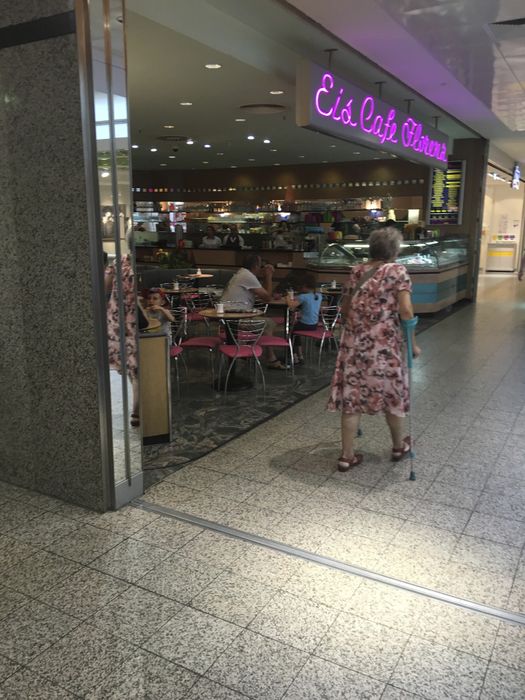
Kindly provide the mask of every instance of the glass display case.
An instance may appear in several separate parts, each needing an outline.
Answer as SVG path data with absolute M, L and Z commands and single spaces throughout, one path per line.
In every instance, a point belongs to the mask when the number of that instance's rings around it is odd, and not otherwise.
M 409 271 L 436 271 L 467 263 L 467 249 L 466 240 L 462 238 L 451 238 L 447 239 L 422 241 L 407 241 L 402 243 L 401 250 L 398 261 L 406 266 Z M 349 267 L 361 262 L 366 262 L 369 258 L 369 243 L 362 241 L 328 244 L 322 252 L 317 263 L 315 267 L 326 268 Z

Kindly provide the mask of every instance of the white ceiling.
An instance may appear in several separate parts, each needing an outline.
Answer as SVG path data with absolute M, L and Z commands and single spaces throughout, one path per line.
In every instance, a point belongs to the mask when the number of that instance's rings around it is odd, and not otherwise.
M 346 42 L 449 113 L 481 134 L 513 160 L 525 162 L 525 23 L 518 26 L 494 25 L 498 22 L 525 18 L 525 0 L 375 0 L 342 2 L 337 0 L 288 0 L 288 4 L 299 10 L 342 41 Z
M 373 83 L 386 80 L 382 98 L 406 111 L 405 99 L 415 98 L 411 113 L 432 125 L 434 116 L 439 116 L 438 128 L 454 139 L 474 135 L 434 105 L 423 100 L 319 27 L 307 21 L 285 4 L 276 0 L 159 0 L 147 3 L 142 0 L 127 0 L 126 27 L 131 133 L 132 142 L 140 147 L 132 152 L 133 168 L 151 170 L 263 166 L 362 160 L 390 156 L 295 126 L 295 70 L 298 59 L 305 58 L 327 65 L 327 48 L 337 48 L 332 67 L 335 72 L 366 89 L 378 90 Z M 243 113 L 239 106 L 251 103 L 278 103 L 286 108 L 281 114 L 251 115 Z M 205 70 L 205 63 L 220 63 L 221 70 Z M 284 90 L 284 95 L 272 96 L 270 90 Z M 195 140 L 193 146 L 185 143 L 187 136 Z M 193 102 L 191 107 L 180 106 L 183 101 Z M 182 142 L 165 141 L 169 139 L 184 137 Z M 234 122 L 238 117 L 246 117 L 245 123 Z M 246 140 L 247 135 L 255 135 L 255 141 Z M 163 128 L 170 123 L 174 128 Z

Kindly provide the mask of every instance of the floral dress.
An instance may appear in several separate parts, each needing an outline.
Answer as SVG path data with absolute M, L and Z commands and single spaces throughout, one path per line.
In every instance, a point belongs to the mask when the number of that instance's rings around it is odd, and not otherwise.
M 133 268 L 129 255 L 124 255 L 121 260 L 123 302 L 125 318 L 125 335 L 126 369 L 128 376 L 131 380 L 136 379 L 138 374 L 136 315 L 136 303 Z M 106 268 L 106 276 L 112 276 L 112 288 L 107 307 L 107 317 L 108 351 L 110 368 L 120 372 L 122 368 L 120 348 L 119 319 L 119 312 L 115 268 Z
M 404 340 L 398 313 L 398 292 L 411 290 L 411 281 L 405 267 L 397 263 L 386 263 L 378 268 L 372 277 L 365 281 L 352 298 L 341 341 L 327 407 L 328 411 L 341 411 L 347 414 L 368 414 L 389 413 L 402 417 L 409 411 L 409 393 Z M 359 265 L 353 268 L 343 292 L 351 296 L 361 276 L 368 271 L 369 265 Z

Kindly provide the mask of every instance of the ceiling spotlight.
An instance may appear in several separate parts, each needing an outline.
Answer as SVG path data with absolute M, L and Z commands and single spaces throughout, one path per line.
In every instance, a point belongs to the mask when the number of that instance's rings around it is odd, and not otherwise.
M 207 164 L 210 162 L 208 161 L 202 161 L 203 164 Z
M 271 140 L 269 139 L 265 139 L 264 138 L 263 143 L 267 144 L 271 143 Z
M 162 167 L 166 167 L 168 165 L 165 163 L 160 163 L 161 168 Z
M 277 152 L 277 149 L 273 148 L 268 150 L 270 150 L 270 152 Z
M 177 157 L 174 155 L 169 155 L 168 157 L 171 159 L 175 159 Z
M 361 153 L 362 152 L 358 152 L 356 151 L 352 153 L 355 155 L 360 155 Z
M 249 158 L 248 161 L 251 162 L 255 162 L 255 158 Z
M 237 166 L 235 165 L 230 165 L 230 168 L 237 168 Z
M 192 106 L 193 103 L 191 102 L 180 102 L 179 104 L 182 106 Z
M 270 93 L 272 95 L 280 95 L 284 94 L 284 91 L 282 90 L 271 90 Z
M 331 144 L 330 147 L 331 148 L 336 148 L 336 145 L 335 144 Z
M 217 63 L 212 63 L 208 64 L 205 64 L 205 68 L 207 69 L 214 70 L 222 68 L 222 65 Z
M 149 151 L 153 152 L 157 152 L 158 149 L 154 147 L 149 149 L 151 150 Z
M 328 163 L 328 160 L 322 160 L 321 162 L 324 164 Z
M 379 160 L 381 158 L 377 156 L 372 158 L 375 160 Z
M 194 143 L 193 139 L 189 138 L 186 140 L 186 144 L 189 145 L 193 145 Z
M 164 125 L 164 128 L 167 129 L 171 129 L 175 128 L 175 126 L 171 124 L 168 124 Z
M 305 156 L 304 155 L 300 155 L 297 157 L 301 158 L 305 158 Z
M 280 166 L 280 163 L 275 163 L 272 165 L 276 166 Z
M 225 154 L 222 152 L 217 152 L 216 155 L 218 156 L 222 156 Z
M 207 149 L 211 148 L 211 145 L 209 144 L 204 144 L 204 148 L 208 148 Z
M 235 122 L 244 122 L 247 120 L 244 118 L 235 118 Z
M 135 144 L 134 145 L 133 143 L 132 148 L 135 149 L 139 148 L 139 145 Z
M 248 135 L 247 138 L 247 140 L 254 140 L 255 138 L 256 137 L 252 135 Z
M 101 172 L 100 176 L 103 178 L 109 177 L 110 174 L 109 171 L 105 170 Z

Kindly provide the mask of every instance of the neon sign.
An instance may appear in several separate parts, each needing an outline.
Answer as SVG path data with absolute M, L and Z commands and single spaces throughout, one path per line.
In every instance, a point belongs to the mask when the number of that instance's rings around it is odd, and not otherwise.
M 417 160 L 445 169 L 447 162 L 448 137 L 440 132 L 424 125 L 413 117 L 379 100 L 337 77 L 333 73 L 309 63 L 303 65 L 298 72 L 297 91 L 297 121 L 298 125 L 324 132 L 351 141 L 373 146 L 380 146 L 382 150 L 395 153 L 411 160 Z

